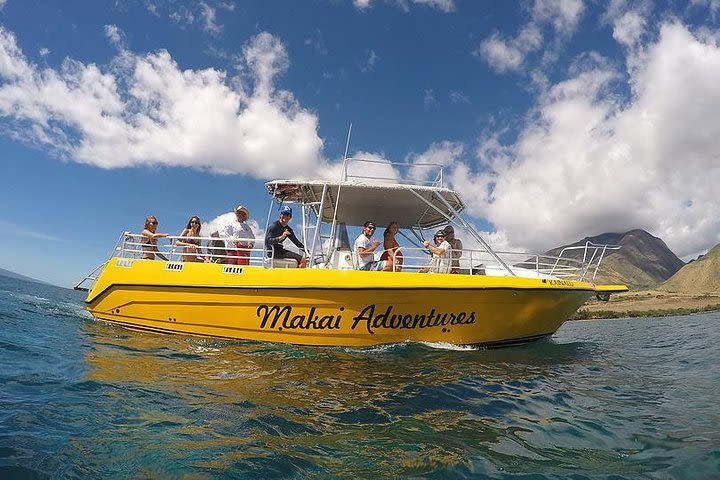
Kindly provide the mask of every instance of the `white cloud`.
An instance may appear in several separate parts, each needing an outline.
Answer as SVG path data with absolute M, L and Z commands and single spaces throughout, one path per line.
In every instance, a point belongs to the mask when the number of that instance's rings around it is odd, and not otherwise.
M 716 121 L 720 105 L 720 92 L 714 84 L 720 73 L 720 47 L 697 38 L 685 27 L 677 23 L 662 24 L 656 43 L 644 45 L 627 74 L 633 94 L 630 103 L 621 103 L 610 88 L 622 76 L 602 62 L 577 71 L 574 76 L 551 87 L 542 98 L 514 145 L 502 145 L 494 135 L 484 139 L 478 151 L 479 167 L 459 164 L 452 173 L 453 185 L 464 192 L 473 214 L 488 218 L 515 246 L 543 250 L 593 234 L 644 228 L 664 239 L 679 256 L 688 257 L 704 251 L 720 241 L 720 198 L 716 193 L 720 178 L 720 123 Z
M 480 45 L 473 53 L 484 59 L 492 69 L 499 73 L 518 71 L 522 70 L 529 54 L 544 48 L 544 39 L 543 28 L 550 26 L 553 32 L 554 41 L 550 42 L 548 48 L 541 57 L 542 63 L 547 64 L 553 63 L 558 58 L 558 51 L 564 42 L 575 32 L 584 11 L 584 6 L 581 0 L 535 0 L 529 19 L 525 24 L 521 26 L 516 36 L 507 39 L 503 38 L 496 32 L 489 37 L 482 41 Z
M 708 8 L 713 19 L 715 19 L 718 11 L 720 11 L 720 0 L 691 0 L 689 5 L 696 7 L 704 7 Z
M 7 2 L 7 0 L 0 0 L 0 10 L 2 10 L 5 6 Z
M 304 40 L 304 45 L 312 46 L 316 53 L 320 55 L 327 55 L 328 51 L 323 38 L 322 32 L 318 28 L 311 37 Z
M 461 91 L 454 90 L 450 92 L 449 96 L 452 103 L 459 104 L 469 104 L 471 103 L 469 97 Z
M 415 4 L 422 5 L 437 9 L 443 12 L 448 13 L 455 11 L 455 6 L 453 0 L 410 0 Z
M 199 26 L 205 32 L 212 35 L 216 35 L 221 32 L 223 27 L 218 22 L 218 10 L 234 11 L 234 3 L 228 1 L 210 0 L 201 0 L 182 5 L 177 6 L 177 2 L 170 0 L 144 0 L 145 6 L 149 13 L 161 18 L 165 16 L 182 29 L 195 26 Z
M 186 6 L 182 6 L 177 10 L 173 11 L 169 13 L 168 17 L 175 23 L 182 27 L 186 26 L 191 25 L 195 22 L 195 16 Z
M 215 9 L 204 2 L 199 3 L 200 8 L 200 12 L 203 22 L 203 29 L 207 32 L 215 34 L 219 33 L 220 28 L 216 22 L 216 13 Z
M 516 45 L 518 42 L 501 39 L 498 34 L 495 34 L 482 42 L 476 53 L 480 55 L 490 66 L 494 70 L 499 73 L 504 73 L 510 71 L 519 71 L 524 61 L 526 52 Z
M 437 104 L 437 101 L 433 90 L 431 89 L 426 89 L 424 93 L 423 101 L 425 109 L 428 109 L 433 106 Z
M 200 17 L 202 20 L 202 26 L 204 31 L 213 34 L 217 34 L 223 29 L 217 22 L 217 9 L 219 8 L 232 11 L 234 8 L 234 4 L 227 2 L 221 2 L 217 4 L 217 7 L 213 7 L 204 1 L 200 1 L 198 5 L 200 10 Z
M 44 48 L 40 48 L 38 54 L 39 52 L 40 56 L 45 57 L 49 55 L 50 54 L 50 50 L 48 48 L 42 47 Z
M 386 3 L 394 4 L 407 12 L 410 8 L 410 5 L 419 5 L 436 9 L 442 12 L 447 13 L 455 11 L 455 7 L 454 0 L 386 0 Z M 360 10 L 365 10 L 371 8 L 371 0 L 353 0 L 353 6 Z
M 459 162 L 464 151 L 464 147 L 461 143 L 445 141 L 444 142 L 434 143 L 426 151 L 421 154 L 410 154 L 405 160 L 409 163 L 413 163 L 408 172 L 408 177 L 416 182 L 432 183 L 438 179 L 440 170 L 447 171 L 447 167 L 455 164 Z
M 364 59 L 363 63 L 360 67 L 360 69 L 363 73 L 367 73 L 373 70 L 380 57 L 376 53 L 374 50 L 370 49 L 365 51 L 366 58 Z
M 632 48 L 639 42 L 645 27 L 645 20 L 638 12 L 632 11 L 628 11 L 614 21 L 613 30 L 613 38 L 620 43 L 628 48 Z
M 281 42 L 268 33 L 261 33 L 244 45 L 242 66 L 246 77 L 228 79 L 225 72 L 209 68 L 202 70 L 181 70 L 168 51 L 139 55 L 123 50 L 109 68 L 66 59 L 61 69 L 41 69 L 28 61 L 19 48 L 12 33 L 0 28 L 0 116 L 13 136 L 54 151 L 63 158 L 104 168 L 117 168 L 144 165 L 199 168 L 221 173 L 239 173 L 265 178 L 281 175 L 312 175 L 324 167 L 321 152 L 323 144 L 317 133 L 318 120 L 316 115 L 301 107 L 290 92 L 276 89 L 274 83 L 275 77 L 287 70 L 289 63 L 285 49 Z
M 115 25 L 105 25 L 105 34 L 108 39 L 110 43 L 118 47 L 122 47 L 124 44 L 124 35 L 122 31 Z
M 536 0 L 533 9 L 533 19 L 537 22 L 546 22 L 552 25 L 555 31 L 562 36 L 568 36 L 574 33 L 582 16 L 584 9 L 584 5 L 582 0 Z

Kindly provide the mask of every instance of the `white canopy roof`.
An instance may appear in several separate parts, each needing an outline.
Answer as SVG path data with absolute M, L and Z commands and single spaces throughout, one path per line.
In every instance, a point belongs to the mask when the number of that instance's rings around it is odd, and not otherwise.
M 396 220 L 401 228 L 419 227 L 430 228 L 444 224 L 466 207 L 457 193 L 449 189 L 436 187 L 383 183 L 363 184 L 356 181 L 350 182 L 307 181 L 301 180 L 274 180 L 266 184 L 270 194 L 278 201 L 297 202 L 310 205 L 318 213 L 324 186 L 327 185 L 327 192 L 322 214 L 322 222 L 332 223 L 336 201 L 338 200 L 337 221 L 351 225 L 360 225 L 369 220 L 374 221 L 379 228 Z M 447 202 L 451 208 L 443 202 L 441 198 Z

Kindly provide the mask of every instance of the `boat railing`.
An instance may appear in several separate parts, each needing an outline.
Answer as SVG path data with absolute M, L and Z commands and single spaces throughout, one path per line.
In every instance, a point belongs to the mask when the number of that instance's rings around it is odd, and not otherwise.
M 428 249 L 415 247 L 401 247 L 390 267 L 391 272 L 408 272 L 454 273 L 476 275 L 504 276 L 513 275 L 528 278 L 551 278 L 594 282 L 600 263 L 609 251 L 620 249 L 615 245 L 601 245 L 588 242 L 584 245 L 564 248 L 557 256 L 524 252 L 492 251 L 484 249 L 449 250 L 450 258 L 442 262 L 433 262 Z M 255 239 L 253 245 L 227 247 L 223 238 L 212 236 L 185 237 L 173 236 L 158 238 L 156 244 L 148 244 L 146 236 L 125 232 L 115 246 L 113 256 L 125 259 L 157 259 L 172 262 L 197 262 L 261 266 L 267 268 L 285 268 L 298 266 L 294 260 L 274 259 L 272 253 L 264 248 L 263 239 Z M 347 255 L 353 259 L 345 267 L 328 263 L 317 266 L 320 268 L 343 268 L 358 269 L 357 255 Z M 88 289 L 82 285 L 93 284 L 102 268 L 104 263 L 76 286 Z M 201 243 L 197 245 L 186 242 L 189 240 Z M 507 272 L 506 265 L 510 267 L 511 272 Z M 241 259 L 238 263 L 238 251 Z
M 125 232 L 114 249 L 114 256 L 120 258 L 135 259 L 164 260 L 170 262 L 226 263 L 230 260 L 241 258 L 242 264 L 251 265 L 266 266 L 268 262 L 262 239 L 248 239 L 244 246 L 236 247 L 227 247 L 224 238 L 212 236 L 169 236 L 156 239 L 157 244 L 149 244 L 147 238 L 139 234 Z M 195 245 L 187 241 L 200 242 L 200 245 Z
M 446 271 L 463 274 L 501 276 L 514 275 L 527 278 L 550 278 L 580 281 L 594 281 L 601 262 L 608 251 L 620 249 L 620 246 L 593 244 L 589 242 L 583 246 L 564 248 L 558 256 L 543 254 L 533 254 L 525 252 L 495 251 L 495 256 L 489 250 L 477 249 L 449 250 L 449 257 L 443 262 L 433 262 L 427 249 L 412 247 L 401 247 L 402 265 L 392 264 L 393 271 L 447 273 Z M 505 265 L 510 267 L 511 273 L 506 270 Z M 504 264 L 497 261 L 498 256 Z
M 79 282 L 74 286 L 74 290 L 87 291 L 91 290 L 95 284 L 106 264 L 106 261 L 96 267 Z
M 354 179 L 364 182 L 375 183 L 379 182 L 400 183 L 407 185 L 426 186 L 443 188 L 443 164 L 420 162 L 389 162 L 384 160 L 357 158 L 346 158 L 343 163 L 342 181 L 350 181 Z M 354 164 L 365 164 L 360 168 L 350 168 Z

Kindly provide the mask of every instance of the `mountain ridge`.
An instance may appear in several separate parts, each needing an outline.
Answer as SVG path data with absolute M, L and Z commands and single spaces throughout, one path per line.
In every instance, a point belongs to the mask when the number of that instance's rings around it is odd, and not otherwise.
M 594 281 L 597 284 L 624 284 L 633 289 L 644 289 L 653 288 L 666 281 L 682 268 L 686 264 L 672 252 L 662 239 L 654 236 L 642 229 L 633 229 L 623 233 L 605 233 L 598 235 L 584 238 L 571 244 L 555 248 L 545 254 L 557 257 L 563 248 L 574 246 L 584 246 L 588 241 L 597 244 L 620 245 L 620 249 L 607 252 L 602 262 Z M 579 251 L 571 252 L 570 257 L 581 260 L 583 254 Z
M 669 293 L 694 294 L 720 294 L 720 243 L 696 260 L 690 262 L 684 266 L 671 277 L 661 284 L 657 289 Z

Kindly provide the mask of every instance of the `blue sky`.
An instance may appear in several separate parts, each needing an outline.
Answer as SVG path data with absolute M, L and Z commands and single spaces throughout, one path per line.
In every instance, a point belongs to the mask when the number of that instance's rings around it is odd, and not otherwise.
M 209 222 L 241 203 L 250 207 L 252 219 L 263 228 L 269 202 L 262 183 L 276 177 L 336 177 L 349 122 L 353 122 L 351 153 L 392 161 L 431 161 L 445 164 L 449 184 L 463 194 L 472 218 L 496 247 L 543 250 L 590 235 L 641 227 L 664 239 L 677 254 L 688 259 L 720 242 L 720 202 L 716 193 L 720 175 L 720 94 L 719 1 L 693 0 L 687 2 L 547 0 L 492 2 L 453 0 L 316 0 L 306 1 L 154 0 L 50 2 L 0 0 L 0 205 L 0 266 L 67 287 L 104 259 L 122 230 L 139 230 L 147 213 L 159 217 L 161 231 L 178 234 L 192 213 Z

